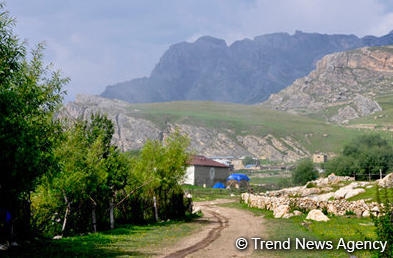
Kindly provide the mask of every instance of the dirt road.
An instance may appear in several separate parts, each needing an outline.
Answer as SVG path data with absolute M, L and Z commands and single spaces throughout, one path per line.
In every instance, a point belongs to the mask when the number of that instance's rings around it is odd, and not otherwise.
M 249 239 L 256 236 L 261 237 L 266 237 L 263 235 L 264 229 L 263 218 L 254 216 L 253 214 L 247 211 L 234 208 L 230 208 L 218 206 L 218 204 L 231 201 L 232 200 L 219 200 L 200 203 L 195 203 L 195 205 L 200 207 L 204 215 L 197 223 L 201 223 L 201 231 L 198 232 L 165 249 L 161 257 L 248 257 L 252 255 L 252 248 L 247 248 L 246 250 L 240 251 L 236 248 L 235 243 L 236 239 L 240 237 L 245 237 Z

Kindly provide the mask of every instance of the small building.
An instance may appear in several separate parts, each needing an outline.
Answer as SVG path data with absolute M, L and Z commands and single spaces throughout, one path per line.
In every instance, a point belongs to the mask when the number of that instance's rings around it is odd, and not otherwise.
M 327 155 L 323 153 L 317 153 L 313 155 L 313 162 L 316 163 L 326 163 L 327 161 Z
M 225 183 L 227 178 L 230 174 L 230 168 L 229 166 L 213 160 L 201 155 L 195 155 L 190 158 L 189 165 L 187 168 L 186 173 L 184 180 L 184 184 L 187 184 L 201 186 L 211 187 L 218 182 Z

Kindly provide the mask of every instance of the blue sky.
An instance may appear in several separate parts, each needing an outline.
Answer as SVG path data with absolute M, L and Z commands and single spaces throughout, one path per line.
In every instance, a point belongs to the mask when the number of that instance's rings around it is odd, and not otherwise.
M 354 34 L 358 36 L 372 35 L 381 36 L 393 30 L 393 1 L 386 0 L 209 0 L 65 0 L 5 0 L 7 9 L 16 20 L 16 33 L 22 39 L 27 41 L 28 47 L 32 48 L 39 42 L 46 42 L 45 60 L 54 64 L 56 69 L 60 69 L 63 75 L 70 77 L 71 81 L 65 88 L 68 92 L 67 101 L 72 100 L 78 94 L 100 94 L 107 85 L 149 75 L 163 53 L 173 44 L 183 41 L 192 42 L 202 35 L 208 35 L 226 40 L 228 45 L 234 41 L 274 32 L 287 32 L 292 34 L 297 30 L 333 34 Z

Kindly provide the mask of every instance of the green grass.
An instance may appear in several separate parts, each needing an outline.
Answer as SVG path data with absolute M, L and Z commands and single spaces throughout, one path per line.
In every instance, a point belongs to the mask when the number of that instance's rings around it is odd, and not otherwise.
M 192 196 L 193 201 L 208 201 L 218 199 L 239 199 L 240 193 L 243 191 L 239 189 L 223 189 L 205 188 L 198 186 L 184 185 L 183 187 L 184 191 L 189 192 L 193 195 Z
M 393 199 L 393 190 L 391 189 L 383 188 L 379 188 L 375 185 L 374 185 L 370 188 L 364 188 L 365 190 L 366 191 L 348 199 L 348 201 L 354 201 L 363 199 L 367 202 L 379 202 L 379 201 L 383 203 L 384 201 L 388 200 L 392 201 Z M 376 199 L 378 198 L 377 189 L 380 189 L 379 190 L 379 196 L 380 200 Z
M 377 112 L 369 116 L 364 117 L 356 119 L 350 121 L 349 125 L 354 126 L 358 126 L 367 125 L 372 128 L 379 129 L 379 133 L 392 143 L 393 139 L 392 135 L 390 131 L 393 127 L 393 94 L 389 93 L 391 94 L 386 94 L 382 96 L 377 97 L 376 100 L 380 105 L 382 107 L 382 111 Z
M 362 130 L 347 128 L 327 123 L 319 119 L 315 119 L 304 116 L 291 114 L 269 109 L 259 105 L 244 105 L 228 103 L 205 102 L 191 101 L 180 101 L 178 102 L 144 104 L 131 104 L 128 108 L 129 113 L 135 116 L 147 119 L 164 128 L 167 123 L 181 123 L 212 128 L 227 134 L 235 139 L 237 135 L 244 135 L 251 134 L 263 137 L 269 134 L 279 137 L 284 137 L 289 136 L 295 139 L 310 151 L 338 152 L 342 146 L 354 137 L 363 133 Z
M 250 179 L 250 184 L 270 184 L 277 185 L 284 179 L 282 178 L 286 178 L 290 177 L 291 173 L 290 171 L 286 172 L 278 171 L 263 171 L 259 172 L 256 172 L 248 173 L 248 175 Z
M 183 237 L 192 233 L 200 228 L 200 224 L 192 222 L 182 221 L 171 221 L 152 225 L 138 226 L 130 225 L 122 226 L 113 230 L 102 232 L 89 234 L 82 236 L 67 237 L 59 240 L 36 240 L 32 243 L 16 249 L 10 250 L 6 253 L 10 257 L 149 257 L 157 255 L 164 247 L 172 245 Z
M 283 241 L 291 238 L 291 250 L 260 251 L 254 252 L 254 256 L 267 255 L 271 257 L 347 257 L 350 255 L 342 249 L 336 249 L 338 240 L 342 238 L 346 241 L 355 241 L 374 240 L 376 237 L 374 224 L 370 218 L 358 218 L 351 216 L 344 217 L 332 216 L 328 222 L 305 221 L 306 215 L 297 216 L 287 219 L 275 219 L 272 212 L 255 208 L 250 208 L 246 206 L 248 205 L 237 203 L 224 204 L 228 207 L 247 209 L 252 212 L 258 217 L 264 216 L 265 231 L 261 232 L 261 236 L 265 236 L 265 240 L 278 240 Z M 295 242 L 296 238 L 300 240 L 303 238 L 310 241 L 332 241 L 333 245 L 333 250 L 295 250 Z M 360 257 L 369 257 L 374 254 L 367 250 L 358 250 L 351 254 Z

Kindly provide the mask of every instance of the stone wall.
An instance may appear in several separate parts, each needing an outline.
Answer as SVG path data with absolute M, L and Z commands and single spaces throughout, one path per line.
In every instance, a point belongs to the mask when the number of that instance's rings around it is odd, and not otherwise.
M 263 209 L 270 210 L 274 212 L 275 217 L 289 217 L 295 215 L 294 211 L 307 212 L 311 210 L 318 209 L 333 215 L 341 216 L 354 213 L 359 217 L 366 217 L 370 216 L 370 213 L 379 211 L 378 202 L 367 203 L 363 200 L 353 201 L 348 201 L 344 199 L 323 201 L 314 199 L 310 197 L 291 197 L 285 196 L 277 197 L 263 196 L 246 193 L 241 194 L 242 201 L 246 203 L 249 207 L 253 207 Z
M 242 201 L 251 207 L 269 210 L 273 211 L 274 217 L 279 218 L 286 218 L 316 209 L 328 214 L 339 216 L 354 214 L 359 217 L 369 217 L 372 213 L 378 216 L 380 204 L 373 202 L 367 202 L 363 199 L 354 201 L 349 201 L 348 199 L 365 191 L 365 189 L 375 186 L 376 182 L 358 182 L 350 177 L 342 177 L 331 174 L 328 177 L 309 182 L 304 186 L 295 187 L 269 192 L 257 194 L 243 193 L 241 196 Z M 379 183 L 384 186 L 389 185 L 393 178 L 393 174 L 388 175 Z

